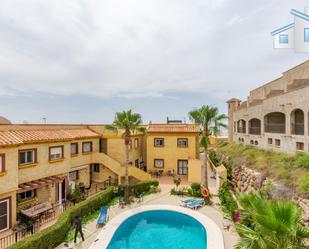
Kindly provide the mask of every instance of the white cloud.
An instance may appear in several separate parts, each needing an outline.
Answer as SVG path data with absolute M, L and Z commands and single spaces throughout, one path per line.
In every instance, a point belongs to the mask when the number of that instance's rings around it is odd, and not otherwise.
M 209 1 L 163 0 L 90 0 L 86 1 L 62 0 L 45 1 L 35 0 L 7 0 L 1 2 L 0 15 L 0 29 L 1 33 L 0 48 L 0 95 L 22 94 L 27 95 L 38 93 L 66 95 L 83 95 L 109 97 L 120 96 L 128 98 L 153 97 L 161 97 L 171 91 L 203 92 L 217 96 L 222 99 L 232 94 L 244 95 L 255 86 L 264 82 L 290 66 L 303 60 L 306 56 L 272 50 L 270 30 L 290 22 L 289 8 L 303 7 L 303 2 L 271 0 L 252 1 L 232 0 Z

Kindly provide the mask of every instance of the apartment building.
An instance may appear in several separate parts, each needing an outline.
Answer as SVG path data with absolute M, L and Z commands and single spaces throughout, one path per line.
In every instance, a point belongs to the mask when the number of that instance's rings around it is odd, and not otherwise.
M 281 77 L 258 88 L 251 91 L 249 97 L 244 101 L 234 98 L 227 101 L 228 105 L 229 127 L 229 139 L 239 143 L 243 143 L 261 147 L 290 153 L 294 153 L 298 151 L 305 152 L 309 152 L 309 60 L 299 65 L 284 72 Z
M 160 171 L 164 173 L 188 176 L 190 174 L 189 170 L 194 169 L 189 167 L 190 160 L 197 159 L 199 158 L 199 127 L 195 125 L 183 124 L 150 124 L 147 130 L 147 167 L 148 171 Z
M 125 146 L 121 131 L 117 133 L 107 130 L 104 125 L 23 125 L 11 124 L 5 120 L 0 125 L 0 238 L 7 235 L 16 224 L 19 214 L 44 203 L 53 207 L 58 206 L 65 202 L 68 195 L 77 187 L 82 187 L 90 190 L 108 181 L 123 182 L 125 173 Z M 129 173 L 130 181 L 148 180 L 151 176 L 146 172 L 158 168 L 166 172 L 172 168 L 175 174 L 188 175 L 188 160 L 198 158 L 198 128 L 193 125 L 153 125 L 145 126 L 147 130 L 146 134 L 137 133 L 133 134 L 130 144 L 129 156 L 130 162 Z M 157 160 L 163 160 L 163 166 L 158 164 Z M 161 143 L 163 138 L 163 147 Z

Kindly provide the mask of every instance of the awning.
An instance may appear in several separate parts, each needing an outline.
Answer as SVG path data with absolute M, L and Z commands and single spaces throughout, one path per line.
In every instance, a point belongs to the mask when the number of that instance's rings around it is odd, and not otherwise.
M 64 180 L 65 176 L 54 176 L 50 177 L 44 178 L 37 180 L 21 184 L 19 186 L 18 190 L 15 192 L 20 193 L 21 193 L 35 189 L 39 188 L 56 183 L 62 182 Z

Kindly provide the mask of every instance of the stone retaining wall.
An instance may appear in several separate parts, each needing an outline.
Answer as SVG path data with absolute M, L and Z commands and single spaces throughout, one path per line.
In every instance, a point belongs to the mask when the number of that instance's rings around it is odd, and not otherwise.
M 299 205 L 303 209 L 302 222 L 309 228 L 309 199 L 305 199 L 301 197 L 296 195 L 293 190 L 292 190 L 282 183 L 273 181 L 273 180 L 267 177 L 262 173 L 252 170 L 245 166 L 240 166 L 233 169 L 232 173 L 235 186 L 240 192 L 249 193 L 249 192 L 269 188 L 271 197 L 274 199 L 290 199 Z

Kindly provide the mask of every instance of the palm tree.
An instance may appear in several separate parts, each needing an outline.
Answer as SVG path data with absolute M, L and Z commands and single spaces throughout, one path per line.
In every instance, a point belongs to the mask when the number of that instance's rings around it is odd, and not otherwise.
M 293 203 L 289 201 L 276 201 L 265 199 L 260 193 L 252 194 L 240 194 L 239 201 L 242 208 L 241 213 L 241 224 L 236 227 L 237 231 L 240 235 L 240 239 L 238 243 L 235 247 L 237 249 L 297 249 L 306 248 L 303 243 L 303 240 L 309 237 L 309 231 L 301 223 L 301 216 L 302 210 Z
M 145 132 L 145 128 L 139 126 L 143 123 L 142 122 L 141 115 L 137 113 L 133 113 L 131 109 L 127 111 L 117 112 L 116 112 L 114 120 L 112 125 L 110 125 L 106 126 L 107 129 L 112 130 L 117 132 L 121 131 L 124 139 L 125 147 L 125 183 L 124 200 L 127 204 L 129 201 L 129 177 L 128 173 L 129 161 L 129 148 L 131 140 L 131 135 L 138 131 L 143 133 Z
M 218 136 L 222 127 L 226 128 L 228 126 L 224 122 L 228 117 L 224 114 L 219 114 L 219 111 L 217 107 L 211 107 L 207 105 L 204 105 L 201 107 L 193 110 L 189 112 L 189 116 L 192 121 L 200 126 L 200 146 L 204 148 L 204 159 L 203 164 L 205 168 L 205 175 L 204 184 L 207 189 L 208 187 L 207 162 L 208 152 L 208 147 L 210 143 L 209 136 L 211 135 Z

